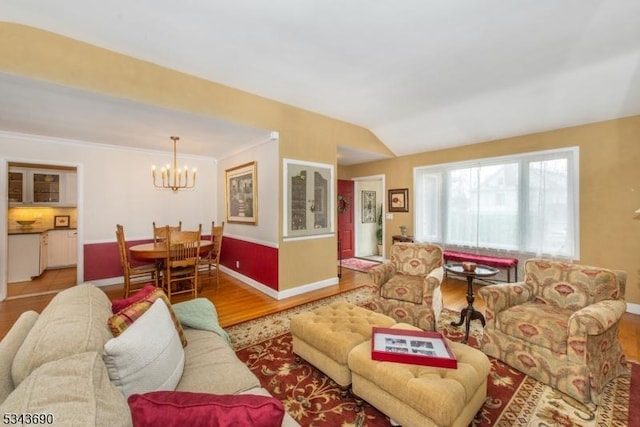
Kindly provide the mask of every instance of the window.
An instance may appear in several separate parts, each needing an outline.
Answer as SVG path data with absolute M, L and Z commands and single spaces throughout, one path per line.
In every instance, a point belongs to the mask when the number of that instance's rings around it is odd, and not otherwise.
M 574 148 L 449 164 L 415 168 L 414 172 L 415 204 L 415 235 L 417 240 L 435 242 L 445 246 L 468 247 L 482 249 L 504 250 L 550 256 L 578 258 L 578 147 Z

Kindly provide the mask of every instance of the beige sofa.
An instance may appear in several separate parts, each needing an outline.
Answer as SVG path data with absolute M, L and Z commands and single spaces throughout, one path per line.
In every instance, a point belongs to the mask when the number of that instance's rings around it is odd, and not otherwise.
M 120 390 L 110 381 L 103 358 L 104 344 L 113 337 L 107 323 L 111 314 L 111 302 L 103 291 L 91 284 L 81 284 L 58 294 L 40 314 L 30 311 L 23 313 L 0 344 L 0 414 L 19 414 L 28 413 L 51 414 L 55 425 L 78 425 L 131 426 L 132 421 L 127 400 Z M 184 349 L 184 369 L 176 390 L 220 394 L 256 394 L 270 396 L 260 385 L 258 379 L 237 357 L 226 341 L 214 332 L 184 328 L 188 344 Z M 286 413 L 282 425 L 291 426 L 299 425 Z

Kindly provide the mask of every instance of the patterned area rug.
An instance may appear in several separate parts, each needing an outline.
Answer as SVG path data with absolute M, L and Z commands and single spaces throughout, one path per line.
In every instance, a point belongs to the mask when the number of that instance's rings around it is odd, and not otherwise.
M 367 260 L 356 258 L 342 259 L 342 267 L 353 270 L 364 272 L 368 272 L 372 268 L 380 264 L 374 261 Z
M 362 412 L 355 412 L 355 401 L 353 397 L 342 398 L 338 386 L 325 375 L 303 360 L 295 362 L 289 330 L 289 319 L 294 315 L 337 300 L 345 300 L 364 307 L 373 295 L 373 288 L 363 287 L 358 289 L 320 300 L 228 328 L 236 353 L 260 379 L 262 385 L 283 402 L 288 413 L 304 426 L 390 426 L 389 418 L 367 404 Z M 491 359 L 492 367 L 488 383 L 488 398 L 473 424 L 474 427 L 495 426 L 560 426 L 567 427 L 624 426 L 631 425 L 640 420 L 639 396 L 640 392 L 640 365 L 630 364 L 630 374 L 613 381 L 607 386 L 603 403 L 597 408 L 588 407 L 513 369 L 498 360 Z M 460 317 L 458 313 L 446 309 L 439 320 L 439 329 L 452 341 L 461 341 L 464 335 L 462 327 L 454 327 L 449 324 Z M 482 337 L 482 329 L 478 321 L 473 321 L 468 345 L 477 347 Z

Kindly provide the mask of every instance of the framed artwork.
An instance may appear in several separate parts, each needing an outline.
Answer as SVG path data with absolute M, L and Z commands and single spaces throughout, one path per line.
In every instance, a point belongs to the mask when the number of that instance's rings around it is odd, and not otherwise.
M 361 198 L 362 218 L 362 223 L 376 223 L 376 192 L 363 190 Z
M 237 223 L 254 225 L 257 224 L 257 162 L 251 162 L 229 169 L 225 170 L 225 201 L 226 221 L 230 223 Z
M 334 231 L 334 223 L 336 199 L 334 195 L 334 165 L 288 159 L 283 159 L 283 235 L 286 239 L 331 236 Z
M 70 216 L 68 215 L 62 215 L 60 216 L 54 216 L 54 228 L 66 228 L 70 227 Z
M 388 192 L 388 208 L 389 212 L 409 212 L 408 203 L 408 189 L 389 189 Z
M 374 327 L 372 331 L 372 359 L 375 360 L 415 364 L 454 369 L 457 369 L 457 360 L 443 335 L 438 332 L 430 332 L 411 330 Z

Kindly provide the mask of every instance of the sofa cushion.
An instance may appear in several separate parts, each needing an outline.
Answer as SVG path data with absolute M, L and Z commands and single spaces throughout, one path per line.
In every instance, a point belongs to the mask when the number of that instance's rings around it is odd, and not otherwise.
M 568 322 L 573 310 L 560 308 L 554 305 L 537 302 L 528 302 L 523 304 L 516 305 L 498 314 L 497 323 L 500 330 L 507 335 L 538 346 L 544 347 L 555 352 L 563 354 L 567 353 L 568 333 Z
M 110 381 L 102 359 L 97 352 L 86 352 L 73 355 L 43 364 L 31 373 L 0 406 L 0 413 L 35 414 L 51 414 L 54 422 L 43 422 L 39 424 L 75 426 L 131 426 L 131 419 L 126 399 Z
M 380 292 L 383 298 L 409 302 L 416 304 L 420 304 L 423 302 L 424 294 L 424 276 L 415 276 L 403 274 L 397 274 L 390 279 L 386 283 L 382 285 Z
M 0 343 L 0 403 L 5 400 L 8 395 L 15 389 L 11 375 L 11 368 L 14 357 L 38 318 L 38 313 L 34 311 L 27 311 L 22 313 L 7 334 Z
M 182 375 L 184 366 L 184 350 L 173 324 L 168 308 L 162 299 L 157 299 L 149 309 L 134 323 L 119 336 L 111 339 L 104 346 L 104 358 L 110 378 L 113 382 L 122 392 L 126 396 L 136 393 L 143 393 L 160 390 L 174 390 Z
M 244 363 L 238 359 L 234 351 L 223 338 L 213 332 L 186 328 L 185 332 L 190 343 L 185 349 L 185 365 L 182 377 L 176 388 L 177 391 L 186 391 L 221 394 L 234 394 L 261 386 L 258 379 Z
M 14 384 L 18 385 L 34 370 L 45 363 L 61 359 L 72 354 L 94 351 L 101 352 L 104 345 L 112 336 L 107 324 L 107 320 L 111 314 L 111 304 L 109 299 L 103 291 L 91 284 L 82 284 L 70 288 L 56 295 L 44 309 L 18 351 L 13 361 L 11 372 Z
M 137 302 L 152 293 L 156 288 L 156 287 L 150 284 L 148 284 L 127 298 L 112 301 L 112 313 L 115 314 L 136 302 Z
M 170 301 L 162 289 L 151 286 L 152 289 L 144 288 L 138 292 L 141 295 L 132 304 L 124 308 L 108 319 L 108 325 L 112 332 L 114 337 L 118 336 L 146 312 L 157 299 L 162 299 L 169 311 L 170 315 L 183 347 L 187 346 L 187 341 L 181 324 L 173 310 Z
M 219 395 L 202 393 L 182 392 L 151 392 L 153 393 L 131 395 L 128 400 L 131 410 L 133 422 L 136 427 L 180 427 L 186 425 L 194 427 L 201 426 L 231 426 L 264 427 L 281 426 L 284 415 L 284 408 L 281 402 L 272 397 L 253 395 Z

